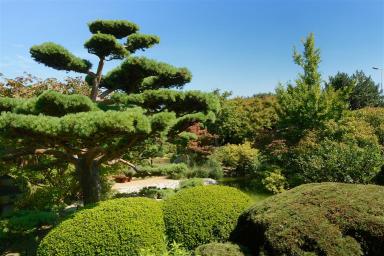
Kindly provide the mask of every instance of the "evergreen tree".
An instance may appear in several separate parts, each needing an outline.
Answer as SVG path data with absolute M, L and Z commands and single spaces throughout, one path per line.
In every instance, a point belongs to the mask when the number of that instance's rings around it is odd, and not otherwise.
M 371 77 L 366 75 L 363 71 L 357 71 L 351 76 L 345 73 L 338 73 L 334 76 L 330 76 L 329 81 L 326 85 L 326 87 L 332 87 L 336 90 L 345 90 L 349 91 L 348 100 L 351 109 L 353 110 L 362 108 L 367 107 L 375 107 L 384 105 L 384 97 L 380 93 L 379 85 L 374 82 Z
M 72 71 L 87 74 L 85 79 L 92 89 L 89 97 L 75 94 L 67 95 L 48 90 L 38 96 L 27 99 L 2 97 L 0 101 L 0 136 L 3 143 L 0 149 L 0 156 L 3 161 L 12 160 L 29 155 L 49 155 L 74 165 L 77 171 L 85 205 L 100 201 L 100 166 L 105 163 L 117 160 L 130 149 L 136 150 L 148 140 L 166 135 L 171 137 L 198 121 L 213 119 L 220 105 L 215 95 L 196 91 L 186 92 L 170 90 L 172 88 L 180 88 L 191 80 L 191 73 L 185 68 L 176 68 L 171 65 L 142 57 L 131 56 L 137 51 L 146 49 L 160 42 L 159 37 L 152 35 L 138 34 L 139 28 L 136 24 L 123 20 L 98 20 L 88 24 L 92 37 L 83 44 L 88 52 L 97 56 L 99 60 L 96 72 L 91 71 L 91 63 L 74 55 L 60 45 L 50 42 L 34 46 L 30 50 L 31 55 L 36 61 L 58 70 Z M 123 60 L 121 64 L 103 76 L 103 68 L 106 61 L 117 59 Z

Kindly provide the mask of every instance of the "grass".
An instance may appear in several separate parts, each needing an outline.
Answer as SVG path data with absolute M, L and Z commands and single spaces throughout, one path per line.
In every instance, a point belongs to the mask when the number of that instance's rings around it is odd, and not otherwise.
M 250 179 L 246 177 L 226 177 L 219 180 L 219 184 L 234 187 L 239 189 L 250 196 L 255 202 L 259 202 L 273 195 L 263 189 L 258 179 Z

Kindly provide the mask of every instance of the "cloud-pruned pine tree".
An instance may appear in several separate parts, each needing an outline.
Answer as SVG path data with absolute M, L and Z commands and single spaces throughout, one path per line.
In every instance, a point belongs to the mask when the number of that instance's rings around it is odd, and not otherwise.
M 60 45 L 50 42 L 31 47 L 30 52 L 33 59 L 49 67 L 59 70 L 71 71 L 86 74 L 85 79 L 91 88 L 89 97 L 82 95 L 66 95 L 51 91 L 46 91 L 38 96 L 29 99 L 0 97 L 0 135 L 4 145 L 0 150 L 0 156 L 3 161 L 10 160 L 32 155 L 49 155 L 72 164 L 76 167 L 85 205 L 100 201 L 100 176 L 99 169 L 102 164 L 116 160 L 133 148 L 139 147 L 148 139 L 163 136 L 172 136 L 181 132 L 195 122 L 213 118 L 220 107 L 219 101 L 214 94 L 195 91 L 182 92 L 171 88 L 181 88 L 191 80 L 191 73 L 185 68 L 176 68 L 171 65 L 142 57 L 132 56 L 136 51 L 146 49 L 160 42 L 159 37 L 152 35 L 140 34 L 137 24 L 123 20 L 99 20 L 88 23 L 92 36 L 83 44 L 89 53 L 96 55 L 99 61 L 95 72 L 91 70 L 92 66 L 90 61 L 79 58 Z M 122 59 L 120 65 L 103 75 L 103 68 L 106 61 Z

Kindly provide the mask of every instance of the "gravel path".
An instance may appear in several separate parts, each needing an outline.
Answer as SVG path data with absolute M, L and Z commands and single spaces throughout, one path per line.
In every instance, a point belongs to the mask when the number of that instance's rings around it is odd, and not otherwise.
M 176 189 L 178 186 L 179 188 L 180 180 L 167 179 L 166 177 L 162 176 L 158 177 L 153 177 L 142 179 L 136 179 L 134 178 L 131 182 L 121 183 L 115 183 L 112 187 L 113 190 L 115 190 L 120 193 L 128 193 L 137 192 L 141 190 L 142 188 L 152 186 L 150 187 L 165 188 L 169 188 Z

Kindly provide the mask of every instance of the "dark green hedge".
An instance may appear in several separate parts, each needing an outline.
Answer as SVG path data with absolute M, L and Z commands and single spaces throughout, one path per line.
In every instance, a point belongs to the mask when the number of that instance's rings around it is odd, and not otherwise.
M 384 252 L 384 187 L 375 185 L 365 185 L 334 183 L 315 183 L 299 186 L 289 191 L 269 198 L 248 210 L 239 218 L 239 222 L 232 239 L 252 249 L 254 254 L 265 253 L 262 255 L 330 255 L 347 256 L 360 255 L 379 256 Z
M 200 186 L 182 190 L 174 196 L 167 199 L 164 203 L 164 218 L 166 226 L 166 230 L 169 241 L 175 241 L 190 249 L 206 243 L 217 241 L 222 242 L 228 240 L 230 234 L 236 225 L 237 220 L 239 216 L 251 203 L 251 199 L 245 194 L 234 188 L 222 186 L 212 185 L 210 186 Z
M 83 210 L 74 215 L 74 217 L 63 222 L 57 227 L 52 230 L 42 241 L 39 246 L 38 251 L 38 256 L 55 255 L 138 255 L 141 249 L 150 249 L 161 254 L 166 250 L 166 243 L 164 239 L 164 225 L 163 216 L 160 203 L 148 198 L 129 198 L 127 199 L 118 199 L 102 202 L 97 206 L 93 208 Z
M 198 256 L 243 256 L 247 255 L 245 254 L 240 246 L 235 244 L 227 243 L 211 243 L 203 245 L 202 245 L 196 248 L 195 251 L 195 255 Z

